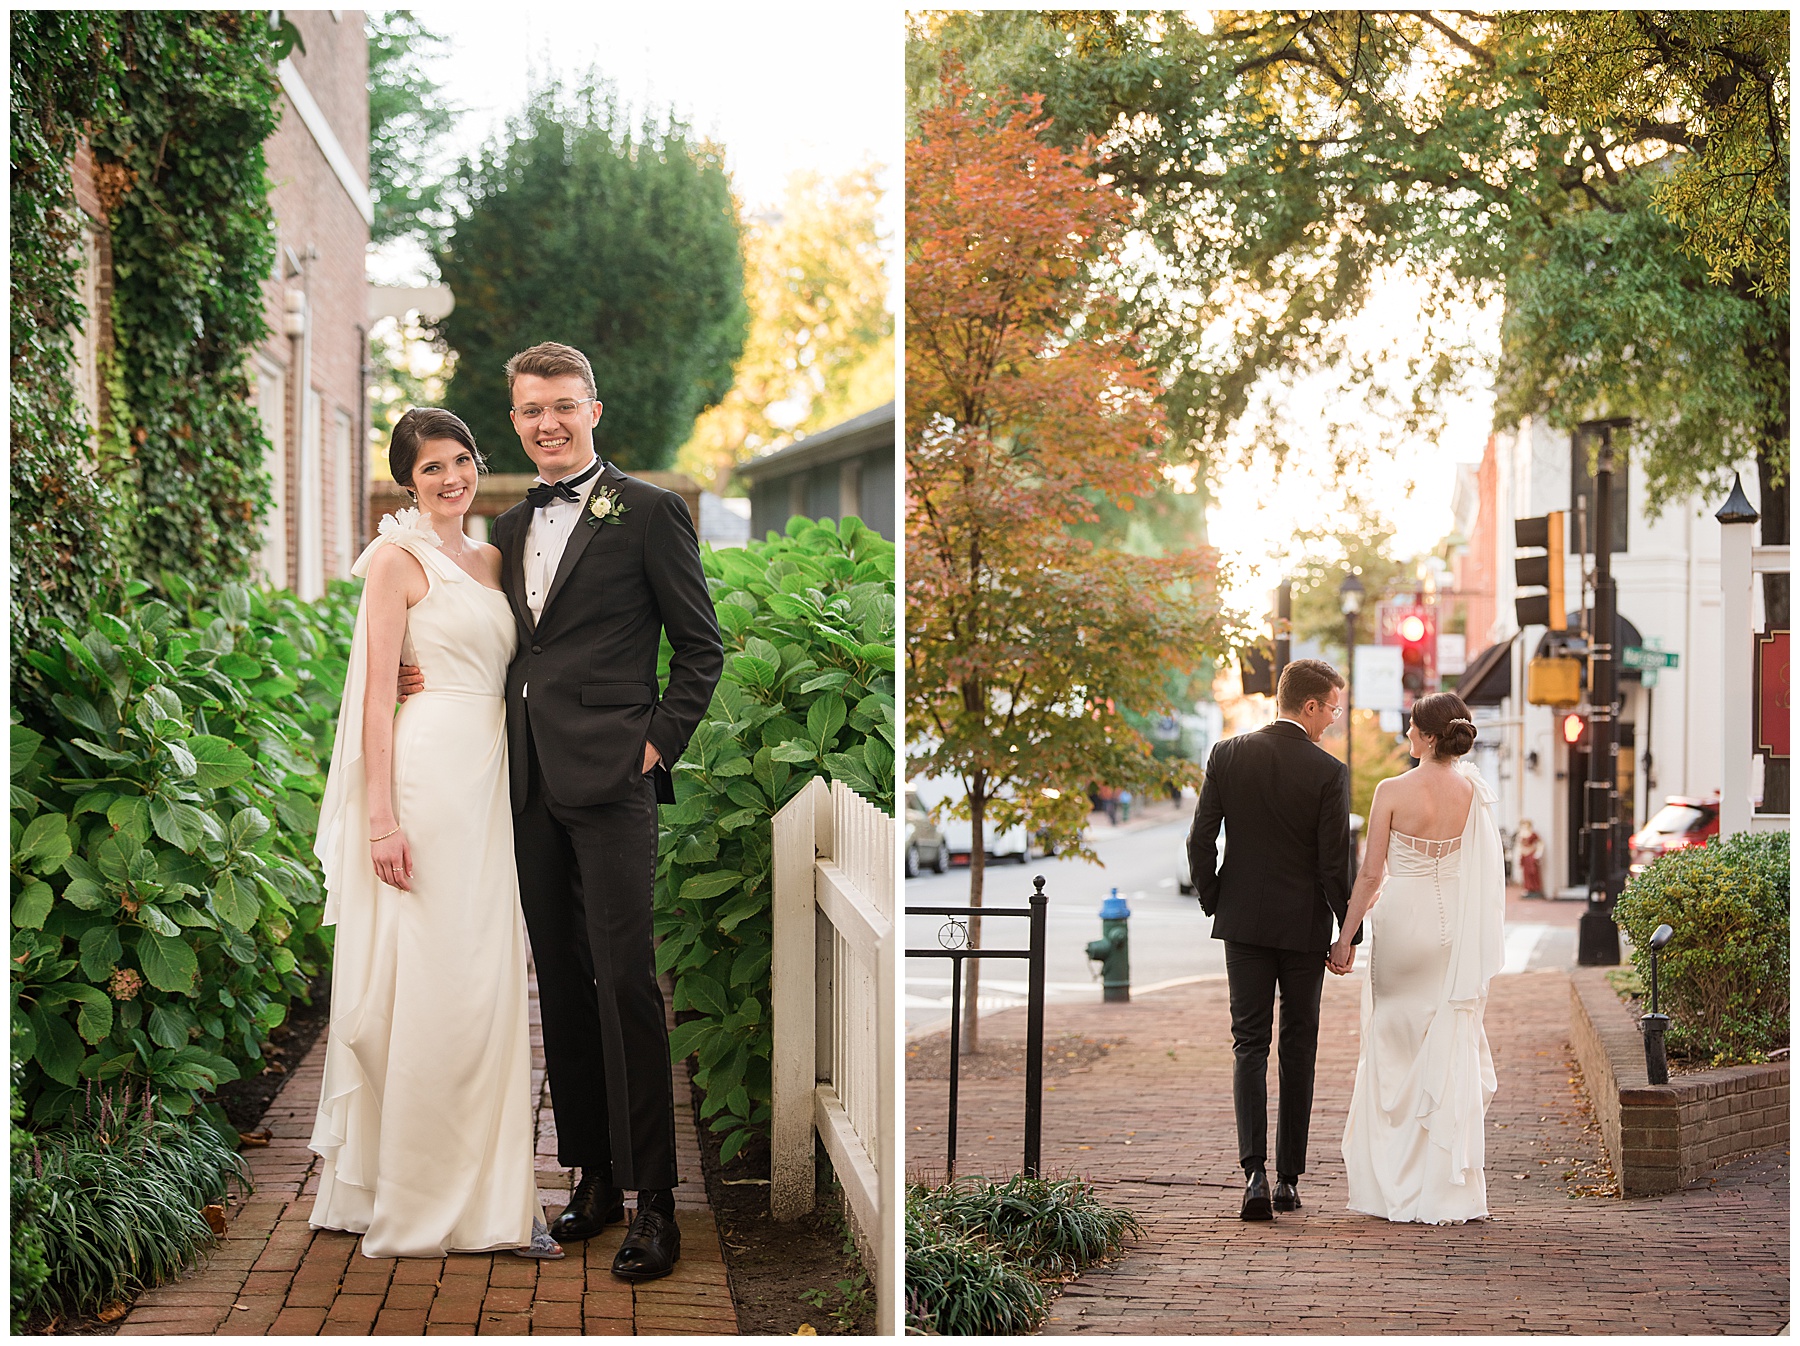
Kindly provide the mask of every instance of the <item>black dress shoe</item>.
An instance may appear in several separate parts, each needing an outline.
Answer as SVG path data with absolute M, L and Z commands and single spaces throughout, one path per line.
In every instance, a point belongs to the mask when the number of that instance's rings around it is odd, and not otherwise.
M 1267 1221 L 1273 1218 L 1270 1190 L 1265 1172 L 1259 1169 L 1249 1173 L 1240 1216 L 1244 1221 Z
M 658 1210 L 640 1208 L 617 1252 L 611 1268 L 613 1274 L 629 1281 L 647 1281 L 670 1275 L 680 1255 L 680 1235 L 675 1219 Z
M 601 1232 L 608 1224 L 620 1222 L 626 1217 L 622 1191 L 602 1181 L 598 1175 L 585 1172 L 571 1194 L 567 1207 L 550 1226 L 550 1236 L 559 1243 L 585 1240 Z
M 1274 1211 L 1289 1212 L 1300 1209 L 1302 1204 L 1297 1191 L 1297 1180 L 1278 1175 L 1278 1179 L 1273 1190 L 1273 1207 Z

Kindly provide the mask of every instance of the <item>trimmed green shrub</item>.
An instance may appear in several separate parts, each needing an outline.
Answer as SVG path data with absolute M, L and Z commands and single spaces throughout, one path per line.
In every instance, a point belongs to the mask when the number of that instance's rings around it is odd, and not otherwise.
M 69 1116 L 91 1083 L 130 1079 L 153 1091 L 164 1114 L 187 1114 L 212 1089 L 262 1061 L 262 1042 L 329 957 L 311 841 L 353 622 L 355 586 L 340 585 L 319 605 L 228 584 L 203 608 L 189 583 L 165 574 L 164 590 L 185 609 L 141 594 L 93 611 L 84 630 L 49 620 L 45 646 L 25 651 L 16 690 L 12 746 L 12 1023 L 17 1055 L 26 1063 L 20 1089 L 36 1128 Z
M 88 1085 L 76 1114 L 56 1129 L 31 1136 L 24 1226 L 44 1250 L 50 1274 L 26 1292 L 15 1279 L 12 1306 L 14 1324 L 38 1315 L 92 1312 L 180 1275 L 215 1237 L 202 1210 L 247 1184 L 248 1171 L 218 1131 L 202 1118 L 171 1118 L 128 1084 L 119 1090 Z M 15 1213 L 15 1248 L 22 1231 Z M 15 1212 L 21 1200 L 15 1184 Z
M 753 1135 L 766 1130 L 770 1112 L 770 1004 L 772 817 L 815 776 L 841 781 L 892 816 L 894 809 L 894 546 L 852 517 L 835 524 L 795 518 L 784 536 L 702 556 L 726 648 L 726 666 L 711 705 L 673 774 L 677 804 L 663 807 L 656 894 L 657 969 L 675 976 L 675 1009 L 700 1015 L 678 1025 L 670 1041 L 675 1060 L 697 1054 L 696 1082 L 706 1094 L 702 1112 L 724 1136 L 721 1155 L 728 1162 Z
M 1759 1061 L 1771 1050 L 1789 1043 L 1789 833 L 1741 833 L 1703 847 L 1665 853 L 1631 881 L 1617 903 L 1615 917 L 1633 941 L 1633 959 L 1646 988 L 1650 979 L 1650 938 L 1658 924 L 1670 924 L 1674 936 L 1659 955 L 1661 1008 L 1671 1016 L 1666 1042 L 1671 1056 L 1711 1066 Z

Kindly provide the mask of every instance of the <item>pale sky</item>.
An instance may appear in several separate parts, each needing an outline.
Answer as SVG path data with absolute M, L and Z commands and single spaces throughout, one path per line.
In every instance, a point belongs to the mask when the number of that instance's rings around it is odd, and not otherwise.
M 521 108 L 534 77 L 553 72 L 574 80 L 591 65 L 614 82 L 623 101 L 633 109 L 673 106 L 699 133 L 723 142 L 736 189 L 750 211 L 779 202 L 788 174 L 805 167 L 836 176 L 871 160 L 886 166 L 883 228 L 897 249 L 903 134 L 903 19 L 898 7 L 850 4 L 521 4 L 515 6 L 426 4 L 413 7 L 422 22 L 451 40 L 447 55 L 427 67 L 451 102 L 465 108 L 452 146 L 458 153 L 472 153 Z M 403 258 L 385 264 L 404 270 Z
M 1368 469 L 1352 484 L 1335 477 L 1328 454 L 1298 449 L 1280 480 L 1273 483 L 1266 464 L 1228 469 L 1219 479 L 1208 515 L 1209 541 L 1236 564 L 1237 573 L 1228 598 L 1255 613 L 1266 609 L 1268 593 L 1285 577 L 1278 554 L 1300 530 L 1332 527 L 1338 520 L 1348 485 L 1353 485 L 1396 530 L 1393 550 L 1402 558 L 1432 548 L 1453 526 L 1451 502 L 1457 464 L 1481 460 L 1492 416 L 1491 363 L 1498 351 L 1500 304 L 1492 302 L 1484 311 L 1471 304 L 1459 308 L 1437 327 L 1457 331 L 1470 347 L 1465 389 L 1444 402 L 1444 426 L 1433 434 L 1401 439 L 1392 453 L 1371 453 Z M 1357 399 L 1340 394 L 1332 377 L 1321 376 L 1301 381 L 1283 394 L 1279 414 L 1291 444 L 1302 445 L 1309 427 L 1338 422 L 1346 435 L 1373 446 L 1381 438 L 1375 420 Z M 1371 305 L 1348 327 L 1356 347 L 1365 352 L 1420 349 L 1420 293 L 1402 279 L 1381 287 Z

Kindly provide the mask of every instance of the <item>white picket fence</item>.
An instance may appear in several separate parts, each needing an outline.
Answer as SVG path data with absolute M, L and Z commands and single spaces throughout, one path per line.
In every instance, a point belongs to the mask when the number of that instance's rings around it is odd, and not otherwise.
M 778 1220 L 800 1218 L 814 1209 L 814 1133 L 822 1139 L 848 1201 L 854 1231 L 876 1282 L 879 1334 L 895 1333 L 896 1224 L 899 1173 L 894 1093 L 896 1023 L 894 821 L 842 784 L 815 778 L 773 820 L 773 861 L 771 1213 Z

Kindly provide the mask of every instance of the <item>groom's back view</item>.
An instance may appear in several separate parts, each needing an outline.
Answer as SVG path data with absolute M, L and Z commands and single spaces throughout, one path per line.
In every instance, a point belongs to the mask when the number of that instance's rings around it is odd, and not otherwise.
M 1219 742 L 1210 757 L 1188 844 L 1191 870 L 1203 912 L 1213 918 L 1212 936 L 1225 942 L 1234 1047 L 1234 1098 L 1240 1162 L 1248 1180 L 1241 1215 L 1246 1220 L 1269 1219 L 1274 1209 L 1298 1209 L 1297 1179 L 1305 1170 L 1321 990 L 1335 924 L 1346 914 L 1349 892 L 1348 773 L 1345 765 L 1316 745 L 1318 739 L 1342 712 L 1344 678 L 1322 660 L 1301 660 L 1286 666 L 1277 689 L 1279 719 L 1259 730 Z M 1276 1140 L 1277 1187 L 1272 1197 L 1267 1181 L 1267 1066 L 1277 987 L 1281 998 L 1279 1061 L 1280 1108 Z M 1229 839 L 1228 855 L 1218 864 L 1218 837 L 1222 825 Z

